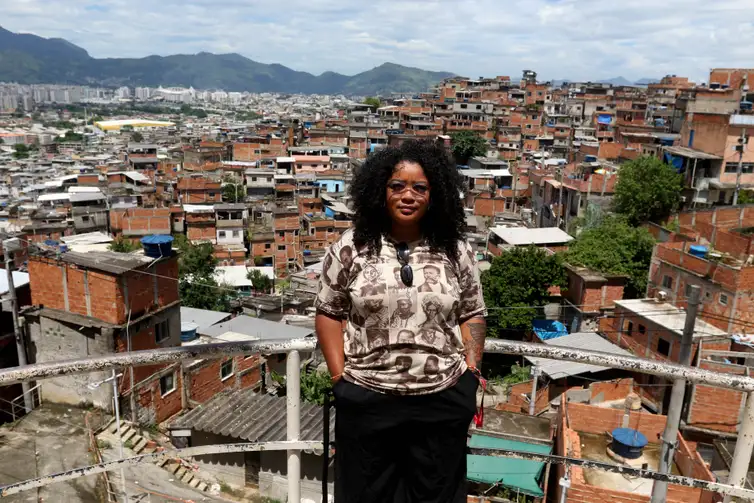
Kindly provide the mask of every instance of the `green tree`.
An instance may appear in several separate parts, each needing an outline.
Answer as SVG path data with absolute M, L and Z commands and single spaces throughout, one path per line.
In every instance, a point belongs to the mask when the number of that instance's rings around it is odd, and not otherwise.
M 324 372 L 313 371 L 302 373 L 300 382 L 301 398 L 303 402 L 322 406 L 324 403 L 325 395 L 330 393 L 332 389 L 332 381 L 329 372 Z
M 571 244 L 564 258 L 570 264 L 587 267 L 599 273 L 608 274 L 621 274 L 629 277 L 624 293 L 625 298 L 636 298 L 643 297 L 646 291 L 648 274 L 655 240 L 646 228 L 631 226 L 624 218 L 617 216 L 606 216 L 597 227 L 584 230 Z
M 273 280 L 263 273 L 257 269 L 253 269 L 247 273 L 247 278 L 251 281 L 253 289 L 257 292 L 268 293 L 272 290 L 273 284 Z
M 139 132 L 134 132 L 131 136 L 131 140 L 136 143 L 141 143 L 143 140 L 143 134 Z
M 241 184 L 231 181 L 223 184 L 222 189 L 222 198 L 224 202 L 231 202 L 235 203 L 239 202 L 243 202 L 244 198 L 245 191 L 245 187 Z
M 370 106 L 376 109 L 380 107 L 381 106 L 381 102 L 379 98 L 375 97 L 368 97 L 364 99 L 363 104 L 369 105 Z
M 655 157 L 649 156 L 642 156 L 621 166 L 615 188 L 615 192 L 613 200 L 613 209 L 617 213 L 625 216 L 630 224 L 637 225 L 646 221 L 659 222 L 665 219 L 680 206 L 682 187 L 682 175 L 678 174 L 673 168 Z
M 118 236 L 107 246 L 110 251 L 125 253 L 130 253 L 142 247 L 138 244 L 126 239 L 122 236 Z
M 14 146 L 14 150 L 13 157 L 16 159 L 25 159 L 29 158 L 29 153 L 31 149 L 26 145 L 22 143 L 16 143 Z
M 218 261 L 214 256 L 214 246 L 210 243 L 193 244 L 184 238 L 173 243 L 181 252 L 179 260 L 179 293 L 183 306 L 220 311 L 228 311 L 231 307 L 230 302 L 234 295 L 231 288 L 227 285 L 219 285 L 214 275 Z
M 754 204 L 754 192 L 749 190 L 740 190 L 737 203 L 743 205 L 750 204 Z
M 465 165 L 471 157 L 485 155 L 487 151 L 488 145 L 487 141 L 481 136 L 475 132 L 471 131 L 460 131 L 450 134 L 451 138 L 452 152 L 457 164 Z
M 488 318 L 488 328 L 491 335 L 499 337 L 510 331 L 522 331 L 531 327 L 531 322 L 540 315 L 540 308 L 548 302 L 550 297 L 549 290 L 550 286 L 565 286 L 566 278 L 560 255 L 550 255 L 542 249 L 531 246 L 514 248 L 502 252 L 500 256 L 493 259 L 490 269 L 483 272 L 481 279 L 485 301 L 490 311 Z

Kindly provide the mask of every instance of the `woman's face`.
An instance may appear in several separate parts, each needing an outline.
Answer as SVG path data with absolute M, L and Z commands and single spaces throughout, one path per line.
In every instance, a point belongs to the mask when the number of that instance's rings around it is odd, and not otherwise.
M 429 183 L 422 168 L 418 163 L 407 161 L 402 161 L 397 164 L 391 177 L 388 181 L 386 191 L 386 200 L 388 213 L 393 223 L 405 226 L 414 226 L 418 224 L 426 213 L 429 204 L 430 192 Z

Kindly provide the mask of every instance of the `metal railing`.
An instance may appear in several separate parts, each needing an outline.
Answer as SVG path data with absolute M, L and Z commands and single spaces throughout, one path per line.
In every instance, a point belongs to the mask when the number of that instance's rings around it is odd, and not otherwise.
M 1 410 L 9 414 L 14 422 L 27 414 L 31 410 L 27 410 L 24 398 L 26 394 L 29 394 L 31 398 L 30 403 L 32 411 L 42 404 L 42 398 L 40 388 L 41 384 L 37 384 L 26 392 L 11 400 L 6 400 L 0 397 L 0 410 Z
M 287 451 L 288 501 L 300 501 L 301 489 L 301 450 L 323 450 L 323 441 L 300 441 L 300 353 L 316 350 L 316 342 L 313 338 L 281 342 L 263 341 L 236 342 L 177 347 L 122 353 L 99 357 L 37 364 L 0 370 L 0 386 L 20 382 L 136 366 L 171 363 L 199 358 L 217 358 L 254 353 L 271 354 L 287 354 L 286 379 L 287 436 L 285 441 L 276 442 L 225 444 L 186 448 L 168 452 L 157 452 L 78 468 L 0 487 L 0 497 L 6 496 L 64 481 L 175 456 L 188 457 L 211 454 L 280 450 Z M 617 471 L 648 479 L 661 480 L 683 486 L 700 488 L 724 494 L 727 502 L 732 497 L 754 500 L 754 491 L 743 487 L 754 446 L 754 378 L 723 373 L 641 358 L 537 344 L 494 339 L 486 341 L 485 352 L 518 355 L 570 361 L 655 375 L 673 380 L 684 379 L 692 383 L 741 391 L 747 395 L 744 413 L 727 484 L 662 473 L 552 455 L 546 456 L 546 462 L 586 466 L 600 470 Z M 533 459 L 531 453 L 497 449 L 490 454 L 525 459 Z

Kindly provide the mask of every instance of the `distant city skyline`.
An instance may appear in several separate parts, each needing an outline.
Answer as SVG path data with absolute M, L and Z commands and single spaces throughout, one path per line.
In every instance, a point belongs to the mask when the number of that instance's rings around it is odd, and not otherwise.
M 537 71 L 542 79 L 598 80 L 622 76 L 632 81 L 644 78 L 659 78 L 669 73 L 687 76 L 697 82 L 706 81 L 710 67 L 750 67 L 754 64 L 749 49 L 754 43 L 754 3 L 748 0 L 721 0 L 713 3 L 696 0 L 632 0 L 618 5 L 600 0 L 440 0 L 433 2 L 414 0 L 377 0 L 367 5 L 341 0 L 285 0 L 277 2 L 233 0 L 219 4 L 205 0 L 150 2 L 143 0 L 115 0 L 97 3 L 86 0 L 27 0 L 4 3 L 2 27 L 14 31 L 65 39 L 87 50 L 94 57 L 139 57 L 201 52 L 238 53 L 260 62 L 275 63 L 316 74 L 331 71 L 352 75 L 388 61 L 429 70 L 454 72 L 471 77 L 507 74 L 514 78 L 526 67 Z

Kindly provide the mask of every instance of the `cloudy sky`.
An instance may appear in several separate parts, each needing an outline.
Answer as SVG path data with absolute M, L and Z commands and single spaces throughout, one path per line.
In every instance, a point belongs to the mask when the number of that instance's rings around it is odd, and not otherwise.
M 93 57 L 137 57 L 206 51 L 218 53 L 235 52 L 264 63 L 277 63 L 316 74 L 330 70 L 352 75 L 387 61 L 434 70 L 450 71 L 472 77 L 501 75 L 520 76 L 521 69 L 535 69 L 542 79 L 599 79 L 623 76 L 629 79 L 654 78 L 673 73 L 704 82 L 711 67 L 751 67 L 754 63 L 754 0 L 369 0 L 101 0 L 0 0 L 0 25 L 9 30 L 66 39 L 88 50 Z

